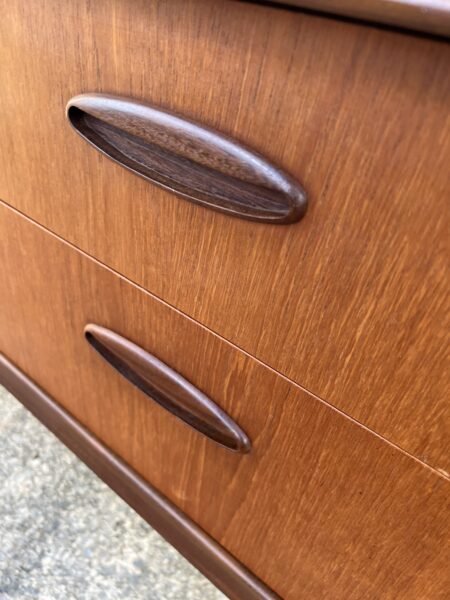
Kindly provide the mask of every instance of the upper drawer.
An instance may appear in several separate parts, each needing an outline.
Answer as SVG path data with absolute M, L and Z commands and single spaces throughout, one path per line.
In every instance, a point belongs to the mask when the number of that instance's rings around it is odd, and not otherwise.
M 444 542 L 448 526 L 448 481 L 222 339 L 0 204 L 0 262 L 3 266 L 0 293 L 0 349 L 43 388 L 117 453 L 285 599 L 307 599 L 440 598 L 446 569 Z M 248 454 L 235 454 L 195 432 L 138 390 L 98 355 L 82 335 L 86 324 L 94 322 L 113 330 L 150 352 L 209 396 L 247 433 L 253 446 Z
M 2 154 L 1 197 L 43 224 L 430 464 L 448 470 L 444 427 L 445 383 L 442 379 L 445 352 L 442 330 L 445 319 L 444 256 L 448 191 L 448 152 L 449 46 L 443 42 L 280 9 L 235 2 L 66 1 L 14 0 L 1 14 L 0 150 Z M 305 218 L 292 226 L 272 226 L 235 219 L 192 204 L 154 186 L 103 157 L 74 133 L 65 118 L 65 105 L 72 96 L 85 92 L 100 92 L 132 97 L 169 109 L 229 135 L 255 149 L 301 181 L 311 202 Z

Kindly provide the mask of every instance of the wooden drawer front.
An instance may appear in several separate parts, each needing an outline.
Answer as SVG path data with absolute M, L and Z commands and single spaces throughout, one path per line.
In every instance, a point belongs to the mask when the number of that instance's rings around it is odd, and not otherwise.
M 444 247 L 448 173 L 449 46 L 443 42 L 285 10 L 236 2 L 67 1 L 15 0 L 3 8 L 0 37 L 2 41 L 0 143 L 2 166 L 0 197 L 44 225 L 428 463 L 448 470 L 444 411 L 447 385 L 442 379 L 445 351 L 441 330 L 445 322 Z M 128 96 L 173 110 L 244 142 L 297 177 L 310 195 L 307 217 L 293 226 L 269 226 L 235 219 L 192 204 L 146 182 L 102 156 L 72 131 L 64 115 L 66 102 L 76 94 L 93 91 Z
M 376 598 L 382 589 L 385 598 L 438 598 L 443 579 L 438 574 L 446 568 L 442 548 L 448 524 L 445 508 L 448 481 L 201 326 L 54 237 L 2 204 L 0 210 L 0 260 L 3 267 L 0 303 L 0 349 L 110 447 L 284 598 Z M 249 454 L 235 454 L 211 442 L 159 407 L 102 360 L 84 339 L 83 327 L 93 321 L 120 333 L 164 361 L 208 395 L 238 423 L 250 437 L 253 447 Z

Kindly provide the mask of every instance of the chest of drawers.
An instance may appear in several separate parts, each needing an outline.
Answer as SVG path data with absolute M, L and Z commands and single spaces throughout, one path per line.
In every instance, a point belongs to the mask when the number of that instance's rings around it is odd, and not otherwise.
M 58 418 L 83 425 L 101 446 L 184 515 L 214 547 L 208 559 L 188 541 L 181 549 L 231 597 L 336 598 L 443 598 L 446 566 L 442 547 L 448 524 L 448 427 L 447 330 L 450 49 L 445 39 L 289 8 L 228 1 L 158 2 L 14 2 L 3 9 L 1 31 L 0 212 L 2 283 L 0 322 L 3 380 L 28 402 L 33 384 L 62 411 Z M 95 351 L 85 332 L 103 331 L 120 345 Z M 437 19 L 430 8 L 426 30 L 443 35 L 449 13 L 444 8 Z M 292 224 L 268 222 L 268 212 L 290 210 L 297 201 Z M 68 113 L 67 103 L 82 113 L 86 130 Z M 214 552 L 223 552 L 219 567 L 205 567 Z M 94 115 L 86 98 L 110 108 Z M 222 212 L 229 201 L 245 219 Z M 167 536 L 180 548 L 174 521 Z M 101 148 L 103 154 L 75 133 L 77 129 Z

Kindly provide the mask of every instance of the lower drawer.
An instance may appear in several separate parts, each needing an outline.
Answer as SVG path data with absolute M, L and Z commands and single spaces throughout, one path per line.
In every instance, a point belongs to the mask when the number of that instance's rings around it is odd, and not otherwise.
M 283 598 L 439 598 L 444 589 L 445 558 L 442 549 L 448 522 L 446 507 L 447 480 L 195 322 L 40 228 L 0 203 L 0 263 L 2 267 L 0 302 L 0 349 L 96 435 Z M 233 418 L 248 435 L 253 445 L 249 454 L 236 454 L 202 436 L 143 394 L 97 354 L 87 342 L 83 332 L 87 323 L 97 323 L 118 333 L 158 357 L 205 393 Z

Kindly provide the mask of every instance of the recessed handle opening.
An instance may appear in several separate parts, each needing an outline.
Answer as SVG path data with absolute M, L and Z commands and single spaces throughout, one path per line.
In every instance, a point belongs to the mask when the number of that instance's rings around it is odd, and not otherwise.
M 149 397 L 165 409 L 210 439 L 235 452 L 246 453 L 250 451 L 251 445 L 249 438 L 233 420 L 207 396 L 178 373 L 154 356 L 132 342 L 110 330 L 94 324 L 88 324 L 85 329 L 84 334 L 87 341 L 112 367 Z
M 191 201 L 233 216 L 266 223 L 285 224 L 296 222 L 304 216 L 307 204 L 306 195 L 301 185 L 286 173 L 266 160 L 261 156 L 226 136 L 169 112 L 125 98 L 96 94 L 83 94 L 70 100 L 67 107 L 67 116 L 74 129 L 89 143 L 116 162 L 146 179 Z

